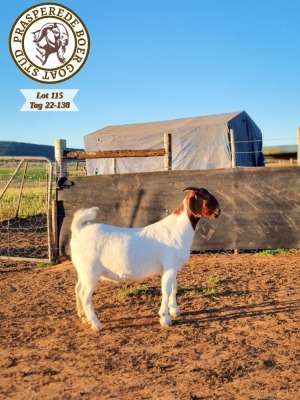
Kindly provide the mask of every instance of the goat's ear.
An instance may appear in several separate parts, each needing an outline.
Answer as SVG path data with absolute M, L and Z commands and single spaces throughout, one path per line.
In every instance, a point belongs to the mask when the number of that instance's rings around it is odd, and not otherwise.
M 206 189 L 202 188 L 197 191 L 199 192 L 197 192 L 200 197 L 205 200 L 209 200 L 210 196 L 209 192 Z
M 210 195 L 208 191 L 204 188 L 193 187 L 189 187 L 183 190 L 184 192 L 189 191 L 193 191 L 201 198 L 205 200 L 209 200 Z
M 192 191 L 199 192 L 197 191 L 202 190 L 200 188 L 196 187 L 188 187 L 184 189 L 183 192 Z
M 192 192 L 188 199 L 188 206 L 190 211 L 196 216 L 200 216 L 202 212 L 202 210 L 203 202 L 201 197 L 198 193 L 195 190 L 193 194 Z

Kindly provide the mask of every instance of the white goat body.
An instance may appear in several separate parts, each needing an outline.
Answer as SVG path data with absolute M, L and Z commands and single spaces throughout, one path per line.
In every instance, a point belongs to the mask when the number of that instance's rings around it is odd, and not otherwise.
M 101 224 L 89 224 L 97 217 L 98 207 L 78 210 L 74 215 L 71 227 L 72 234 L 71 247 L 72 260 L 78 274 L 78 281 L 75 289 L 78 314 L 82 321 L 90 325 L 93 330 L 99 330 L 102 326 L 95 313 L 92 305 L 91 298 L 98 279 L 102 279 L 120 282 L 142 279 L 158 274 L 162 274 L 162 301 L 159 313 L 161 325 L 172 325 L 168 312 L 168 307 L 171 316 L 179 316 L 180 312 L 176 300 L 176 293 L 177 285 L 176 276 L 178 272 L 189 259 L 196 224 L 202 215 L 212 218 L 217 218 L 221 212 L 217 200 L 205 189 L 189 188 L 185 190 L 193 190 L 184 200 L 178 210 L 160 221 L 142 228 L 124 228 Z

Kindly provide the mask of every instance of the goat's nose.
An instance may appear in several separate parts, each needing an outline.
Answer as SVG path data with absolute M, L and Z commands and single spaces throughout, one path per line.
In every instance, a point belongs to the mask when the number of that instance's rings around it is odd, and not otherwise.
M 214 213 L 215 218 L 219 217 L 221 213 L 221 209 L 219 208 L 217 208 Z

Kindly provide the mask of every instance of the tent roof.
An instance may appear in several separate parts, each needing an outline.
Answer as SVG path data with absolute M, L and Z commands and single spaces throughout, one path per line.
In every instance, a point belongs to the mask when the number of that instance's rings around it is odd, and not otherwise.
M 109 126 L 83 137 L 86 151 L 97 151 L 131 149 L 155 149 L 163 147 L 164 133 L 172 133 L 172 169 L 206 169 L 227 168 L 231 167 L 231 159 L 229 137 L 228 133 L 229 129 L 234 129 L 235 134 L 237 166 L 248 166 L 261 165 L 261 152 L 262 136 L 261 132 L 245 111 L 214 115 L 194 117 L 173 120 L 113 126 Z M 134 158 L 118 159 L 115 163 L 117 167 L 117 173 L 155 171 L 163 169 L 163 159 L 158 157 L 146 157 L 142 158 Z M 110 159 L 90 160 L 87 163 L 88 174 L 93 174 L 96 168 L 100 170 L 101 174 L 112 173 L 112 164 Z
M 90 138 L 94 136 L 98 136 L 99 133 L 104 134 L 111 134 L 122 135 L 140 133 L 141 129 L 144 134 L 150 133 L 152 134 L 166 132 L 172 133 L 178 129 L 198 126 L 219 125 L 227 124 L 229 121 L 241 113 L 242 112 L 232 112 L 230 113 L 218 114 L 214 115 L 193 117 L 180 119 L 161 121 L 151 122 L 132 124 L 120 125 L 116 125 L 108 126 L 102 129 L 96 131 L 85 136 Z

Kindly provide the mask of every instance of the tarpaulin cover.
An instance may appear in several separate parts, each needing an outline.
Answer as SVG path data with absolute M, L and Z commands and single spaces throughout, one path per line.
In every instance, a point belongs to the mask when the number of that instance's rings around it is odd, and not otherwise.
M 231 167 L 231 150 L 229 134 L 229 129 L 233 128 L 235 132 L 235 141 L 237 166 L 260 166 L 264 165 L 262 152 L 262 134 L 260 130 L 246 112 L 236 112 L 224 114 L 200 117 L 196 117 L 165 121 L 124 125 L 110 126 L 99 130 L 84 137 L 85 151 L 130 150 L 143 150 L 164 148 L 164 133 L 172 133 L 172 170 L 218 169 Z M 102 174 L 121 173 L 129 173 L 159 171 L 164 169 L 164 157 L 159 157 L 117 158 L 113 164 L 113 159 L 99 159 L 87 160 L 87 175 L 93 175 L 97 173 Z

